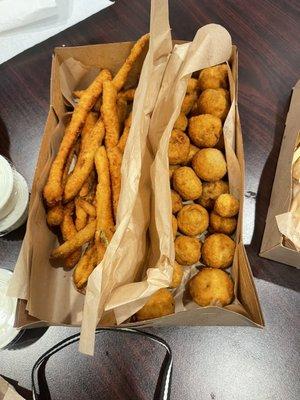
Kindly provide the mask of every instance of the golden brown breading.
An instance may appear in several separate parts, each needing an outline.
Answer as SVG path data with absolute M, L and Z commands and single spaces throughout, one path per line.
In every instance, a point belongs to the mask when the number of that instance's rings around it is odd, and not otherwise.
M 204 307 L 207 306 L 225 306 L 229 304 L 233 301 L 234 295 L 234 287 L 233 282 L 229 274 L 224 271 L 218 269 L 210 268 L 202 268 L 189 282 L 189 291 L 194 301 L 199 305 Z
M 181 235 L 176 237 L 174 244 L 175 248 L 175 258 L 178 263 L 182 265 L 192 265 L 198 263 L 201 256 L 201 242 L 197 238 L 186 236 Z
M 181 108 L 181 112 L 185 114 L 186 116 L 191 111 L 194 105 L 194 104 L 197 100 L 197 93 L 195 92 L 191 92 L 193 93 L 186 94 L 183 101 Z
M 227 89 L 228 87 L 228 81 L 227 68 L 226 64 L 223 64 L 219 65 L 203 69 L 200 73 L 199 75 L 198 84 L 201 91 L 203 91 L 207 89 L 213 89 L 222 88 Z
M 118 147 L 117 146 L 113 148 L 108 150 L 107 149 L 107 154 L 109 162 L 109 167 L 111 183 L 112 195 L 113 206 L 114 216 L 115 222 L 117 217 L 117 212 L 121 187 L 121 172 L 122 158 L 122 154 Z
M 179 116 L 178 116 L 176 121 L 175 122 L 173 129 L 178 129 L 182 131 L 185 131 L 187 127 L 188 123 L 188 120 L 185 114 L 181 112 L 180 112 Z
M 202 185 L 201 181 L 194 172 L 192 168 L 188 167 L 180 167 L 173 172 L 173 178 L 172 176 L 173 185 L 174 189 L 179 193 L 184 200 L 194 200 L 200 197 L 202 193 Z
M 172 214 L 172 229 L 174 238 L 176 237 L 177 231 L 178 226 L 176 217 Z
M 185 163 L 182 164 L 184 165 L 190 165 L 194 156 L 200 149 L 198 147 L 191 144 L 190 147 L 189 154 L 187 159 Z
M 200 205 L 196 204 L 188 204 L 183 207 L 179 212 L 177 216 L 178 227 L 180 231 L 186 235 L 190 236 L 194 236 L 202 234 L 203 232 L 207 230 L 209 223 L 209 217 L 208 213 L 206 209 Z
M 77 230 L 74 224 L 72 216 L 73 212 L 74 205 L 73 203 L 69 203 L 65 206 L 64 210 L 64 214 L 62 222 L 60 226 L 61 231 L 64 242 L 72 238 L 77 232 Z M 81 256 L 81 248 L 77 249 L 79 250 L 76 250 L 67 257 L 66 257 L 64 261 L 64 265 L 66 269 L 71 269 L 76 265 L 79 260 Z
M 124 91 L 119 92 L 118 94 L 118 98 L 121 98 L 129 102 L 132 102 L 134 99 L 134 97 L 136 89 L 134 88 L 130 89 L 128 89 Z
M 182 201 L 181 197 L 176 191 L 172 190 L 171 189 L 171 193 L 172 209 L 172 213 L 175 214 L 182 209 L 183 205 L 182 206 Z
M 136 313 L 136 317 L 137 321 L 147 320 L 149 319 L 158 318 L 175 312 L 175 304 L 174 299 L 172 294 L 168 289 L 162 288 L 156 292 L 149 298 L 144 306 Z
M 175 170 L 181 167 L 180 165 L 169 165 L 169 178 L 171 179 Z
M 220 233 L 214 233 L 206 238 L 203 245 L 202 250 L 202 256 L 204 263 L 208 266 L 215 268 L 227 268 L 232 264 L 234 256 L 235 250 L 235 242 L 228 236 L 224 234 Z
M 117 106 L 117 91 L 112 81 L 105 81 L 103 84 L 103 103 L 101 109 L 101 111 L 105 128 L 105 145 L 107 149 L 113 148 L 118 144 L 120 132 L 120 125 Z
M 175 164 L 179 164 L 184 162 L 188 159 L 190 145 L 190 141 L 187 135 L 183 132 L 177 129 L 173 129 L 170 136 L 168 153 L 169 157 L 169 163 L 174 165 Z
M 197 79 L 193 78 L 189 78 L 188 81 L 187 85 L 187 89 L 186 92 L 189 93 L 194 93 L 198 88 L 198 83 Z
M 95 158 L 95 163 L 96 169 L 98 176 L 98 183 L 96 191 L 96 200 L 97 220 L 95 238 L 96 248 L 104 244 L 106 248 L 112 237 L 115 230 L 113 218 L 112 201 L 111 186 L 109 170 L 109 163 L 106 151 L 104 146 L 102 146 L 96 151 Z
M 217 149 L 211 148 L 205 148 L 197 152 L 193 158 L 192 163 L 193 168 L 196 173 L 198 177 L 206 181 L 212 182 L 213 181 L 217 181 L 223 178 L 227 171 L 227 166 L 225 158 L 221 151 Z
M 235 197 L 232 195 L 228 193 L 224 194 L 221 194 L 216 200 L 214 206 L 214 211 L 222 217 L 232 217 L 236 215 L 239 211 L 239 200 Z
M 214 203 L 217 197 L 224 193 L 228 193 L 229 191 L 229 187 L 228 182 L 226 182 L 222 180 L 217 180 L 219 181 L 211 182 L 203 182 L 202 185 L 202 194 L 200 198 L 196 201 L 205 208 L 211 209 L 214 207 Z
M 79 231 L 73 236 L 68 240 L 53 250 L 51 254 L 51 258 L 54 259 L 61 258 L 65 258 L 91 240 L 94 236 L 96 228 L 96 221 L 92 221 L 83 228 L 83 229 Z
M 101 144 L 104 138 L 105 131 L 103 122 L 100 117 L 94 125 L 95 118 L 94 113 L 90 113 L 91 121 L 89 129 L 83 130 L 82 135 L 82 139 L 79 153 L 76 164 L 74 169 L 69 176 L 67 180 L 64 192 L 64 201 L 69 201 L 75 197 L 78 193 L 82 187 L 84 183 L 88 178 L 93 169 L 94 165 L 94 159 L 95 153 L 97 149 Z
M 128 117 L 125 121 L 125 124 L 123 132 L 120 138 L 118 143 L 118 147 L 122 154 L 124 153 L 125 148 L 129 134 L 131 126 L 132 118 L 132 113 L 130 113 Z
M 96 249 L 94 244 L 90 244 L 76 266 L 73 273 L 73 280 L 75 285 L 78 290 L 82 290 L 85 286 L 90 275 L 96 266 L 97 264 L 97 254 Z
M 172 281 L 170 287 L 172 288 L 176 288 L 180 286 L 182 280 L 183 274 L 183 267 L 175 261 L 173 267 L 173 272 Z
M 226 218 L 222 217 L 215 212 L 213 210 L 210 215 L 210 221 L 209 225 L 212 232 L 221 233 L 223 233 L 229 235 L 233 234 L 236 229 L 237 223 L 237 222 L 236 218 L 232 217 L 233 218 Z
M 131 70 L 134 63 L 140 55 L 141 54 L 144 47 L 145 47 L 149 40 L 149 34 L 146 34 L 141 37 L 133 46 L 129 55 L 120 69 L 113 79 L 114 86 L 116 87 L 117 91 L 120 91 L 124 85 L 127 79 L 128 75 Z
M 217 117 L 213 115 L 207 114 L 203 114 L 190 118 L 189 123 L 188 134 L 191 140 L 196 146 L 203 147 L 213 147 L 217 144 L 219 139 L 222 132 L 222 121 Z
M 109 70 L 103 69 L 89 87 L 85 91 L 74 110 L 71 120 L 66 130 L 60 145 L 59 149 L 50 169 L 48 179 L 43 192 L 44 197 L 48 205 L 52 206 L 58 203 L 62 198 L 63 193 L 62 178 L 66 162 L 69 154 L 76 141 L 77 138 L 86 120 L 88 113 L 93 107 L 102 90 L 103 82 L 112 78 Z
M 79 231 L 83 229 L 86 225 L 88 220 L 88 215 L 78 202 L 76 197 L 75 202 L 75 226 L 77 231 Z
M 64 213 L 62 204 L 59 202 L 58 204 L 54 206 L 49 208 L 47 211 L 46 220 L 47 218 L 47 224 L 50 226 L 56 226 L 60 225 L 63 219 Z
M 223 89 L 206 89 L 200 94 L 198 101 L 198 109 L 200 114 L 211 114 L 219 118 L 223 121 L 225 120 L 229 110 L 230 106 L 230 102 L 228 92 Z

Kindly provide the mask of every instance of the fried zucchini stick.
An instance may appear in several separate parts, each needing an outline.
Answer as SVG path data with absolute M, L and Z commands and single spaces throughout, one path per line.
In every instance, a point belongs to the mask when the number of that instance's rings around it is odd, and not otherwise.
M 62 178 L 64 168 L 69 154 L 85 122 L 89 112 L 102 92 L 103 82 L 108 79 L 112 79 L 109 70 L 103 69 L 89 87 L 85 91 L 74 110 L 70 123 L 67 127 L 57 154 L 51 166 L 47 182 L 44 188 L 43 194 L 46 201 L 49 206 L 52 206 L 58 203 L 62 198 L 63 193 Z
M 127 89 L 129 90 L 119 92 L 118 95 L 118 99 L 122 98 L 123 99 L 127 101 L 132 102 L 134 99 L 134 97 L 136 89 Z
M 102 146 L 97 150 L 95 157 L 95 163 L 96 169 L 98 176 L 98 183 L 96 191 L 96 211 L 97 213 L 96 222 L 95 243 L 99 254 L 102 250 L 101 244 L 106 247 L 110 241 L 113 235 L 115 230 L 113 218 L 111 188 L 110 184 L 109 163 L 105 148 L 106 147 Z
M 58 203 L 58 204 L 48 209 L 46 217 L 47 221 L 47 224 L 50 226 L 56 226 L 60 225 L 63 219 L 64 215 L 63 207 L 61 203 Z
M 77 230 L 74 224 L 72 216 L 74 205 L 73 203 L 68 203 L 65 207 L 63 220 L 60 226 L 62 235 L 64 241 L 66 241 L 72 238 L 77 232 Z M 76 265 L 79 260 L 81 256 L 81 249 L 78 249 L 71 254 L 65 259 L 64 264 L 66 269 L 71 269 Z
M 120 126 L 118 114 L 117 101 L 117 93 L 116 89 L 111 81 L 105 81 L 103 84 L 103 103 L 101 109 L 103 120 L 105 127 L 105 145 L 107 149 L 111 148 L 117 145 L 119 138 L 120 130 Z
M 114 218 L 116 222 L 118 203 L 119 203 L 119 199 L 121 187 L 121 170 L 122 158 L 122 154 L 119 148 L 118 147 L 114 147 L 114 148 L 108 150 L 107 153 L 108 158 L 109 162 L 109 166 L 111 182 L 112 193 L 113 205 Z
M 94 218 L 96 217 L 96 210 L 94 206 L 87 201 L 83 199 L 79 198 L 78 197 L 77 201 L 81 208 L 90 216 Z
M 119 125 L 120 127 L 123 126 L 125 119 L 126 121 L 127 111 L 127 102 L 125 99 L 121 98 L 117 98 L 117 110 L 119 121 Z
M 93 168 L 94 164 L 94 159 L 95 153 L 97 149 L 104 139 L 105 131 L 103 122 L 100 117 L 94 126 L 91 131 L 82 137 L 81 147 L 75 167 L 71 174 L 69 176 L 66 183 L 64 193 L 64 200 L 65 202 L 69 201 L 75 197 L 80 190 L 82 186 L 87 179 Z
M 63 258 L 67 257 L 75 251 L 80 248 L 86 243 L 88 242 L 94 237 L 96 228 L 96 222 L 95 220 L 87 224 L 85 228 L 79 231 L 73 236 L 68 240 L 53 250 L 51 254 L 51 259 Z
M 127 79 L 128 75 L 131 70 L 134 63 L 140 55 L 141 54 L 143 49 L 148 42 L 149 40 L 149 34 L 146 34 L 141 37 L 133 46 L 129 55 L 120 69 L 113 79 L 113 82 L 118 92 L 119 91 L 120 91 L 124 85 Z
M 46 219 L 47 217 L 47 222 L 49 226 L 57 226 L 61 224 L 63 220 L 64 216 L 64 210 L 63 206 L 60 201 L 59 203 L 49 209 L 48 208 Z M 77 147 L 77 143 L 72 149 L 68 157 L 64 170 L 62 181 L 63 186 L 66 186 L 65 185 L 68 175 L 71 163 L 73 159 L 75 151 L 78 146 Z
M 118 147 L 122 154 L 124 153 L 124 151 L 128 137 L 131 125 L 132 119 L 132 113 L 130 113 L 127 119 L 126 119 L 124 128 L 123 133 L 118 143 Z
M 76 215 L 75 222 L 75 226 L 77 231 L 79 231 L 83 229 L 87 224 L 88 215 L 87 214 L 84 209 L 83 209 L 79 203 L 77 197 L 75 200 L 75 217 Z
M 98 259 L 96 247 L 94 244 L 90 244 L 81 258 L 76 267 L 73 274 L 73 280 L 75 285 L 78 290 L 82 290 L 85 286 L 89 277 L 93 270 L 96 266 L 98 262 Z

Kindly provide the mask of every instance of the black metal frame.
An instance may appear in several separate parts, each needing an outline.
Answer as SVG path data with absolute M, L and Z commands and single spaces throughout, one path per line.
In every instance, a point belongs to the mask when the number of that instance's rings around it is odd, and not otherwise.
M 166 354 L 161 369 L 155 392 L 154 400 L 169 400 L 170 398 L 173 361 L 172 352 L 168 344 L 164 340 L 159 337 L 146 332 L 129 328 L 98 328 L 95 333 L 100 334 L 104 332 L 110 331 L 127 334 L 138 335 L 146 337 L 165 348 Z M 65 339 L 54 346 L 47 351 L 37 360 L 32 369 L 31 375 L 33 396 L 34 400 L 42 400 L 38 390 L 38 383 L 36 384 L 38 372 L 40 367 L 47 362 L 48 359 L 57 352 L 71 344 L 79 341 L 80 332 Z

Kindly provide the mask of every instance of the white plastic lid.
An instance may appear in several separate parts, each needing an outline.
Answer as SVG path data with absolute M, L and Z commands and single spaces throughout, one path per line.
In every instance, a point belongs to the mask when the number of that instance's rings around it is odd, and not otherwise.
M 13 189 L 14 179 L 13 174 L 13 170 L 8 161 L 4 157 L 0 155 L 0 219 L 1 219 L 7 216 L 11 210 L 10 207 L 11 204 L 10 199 Z
M 9 283 L 12 276 L 12 272 L 8 270 L 0 268 L 0 349 L 6 346 L 19 334 L 19 330 L 14 327 L 15 316 L 17 303 L 17 298 L 8 297 L 6 294 Z
M 24 178 L 17 171 L 13 170 L 13 180 L 14 182 L 12 196 L 13 198 L 10 200 L 14 203 L 14 207 L 12 211 L 4 218 L 0 220 L 0 236 L 5 234 L 17 228 L 22 225 L 25 221 L 27 216 L 27 209 L 29 198 L 29 193 L 27 184 Z

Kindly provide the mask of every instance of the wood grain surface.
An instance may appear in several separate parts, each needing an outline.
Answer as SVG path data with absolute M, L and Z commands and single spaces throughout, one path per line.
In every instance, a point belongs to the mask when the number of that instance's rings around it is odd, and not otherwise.
M 173 39 L 191 40 L 200 26 L 209 23 L 219 23 L 229 30 L 239 51 L 239 106 L 244 138 L 246 165 L 246 193 L 244 227 L 244 238 L 266 322 L 266 329 L 207 327 L 151 329 L 171 345 L 174 355 L 174 367 L 171 399 L 260 400 L 273 399 L 300 399 L 299 372 L 299 270 L 258 257 L 270 195 L 292 87 L 300 77 L 300 3 L 296 0 L 254 0 L 250 1 L 240 0 L 170 0 L 170 21 Z M 49 82 L 52 50 L 56 46 L 68 46 L 134 40 L 149 29 L 150 0 L 118 0 L 116 4 L 0 65 L 0 153 L 11 159 L 15 166 L 31 184 L 49 104 Z M 103 339 L 97 339 L 97 358 L 87 360 L 78 354 L 75 347 L 64 355 L 57 356 L 55 364 L 46 368 L 52 385 L 51 398 L 56 399 L 149 399 L 153 399 L 160 355 L 148 344 L 133 345 L 121 341 L 111 333 Z M 76 330 L 69 328 L 52 328 L 26 333 L 16 349 L 0 352 L 0 374 L 10 379 L 24 397 L 30 399 L 30 372 L 35 360 L 47 349 Z M 23 226 L 17 231 L 0 240 L 1 267 L 13 270 L 25 230 Z

